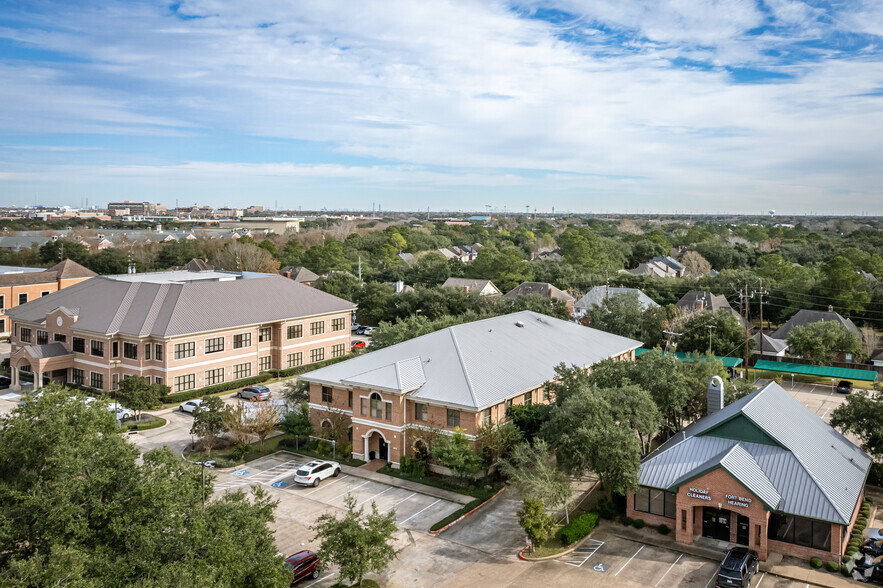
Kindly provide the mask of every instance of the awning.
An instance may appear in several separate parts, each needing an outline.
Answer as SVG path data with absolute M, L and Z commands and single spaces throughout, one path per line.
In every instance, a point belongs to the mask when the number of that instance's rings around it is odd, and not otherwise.
M 875 381 L 878 373 L 874 370 L 869 370 L 849 368 L 841 368 L 830 366 L 821 366 L 772 361 L 768 360 L 758 360 L 754 367 L 757 370 L 761 370 L 813 376 L 840 379 L 868 381 Z
M 714 356 L 721 361 L 725 367 L 733 368 L 743 364 L 743 359 L 734 357 L 724 356 Z M 681 361 L 691 363 L 694 361 L 694 353 L 678 352 L 674 352 L 674 355 Z M 639 348 L 634 351 L 637 358 L 642 354 L 650 350 L 643 348 Z M 704 361 L 704 354 L 699 362 Z

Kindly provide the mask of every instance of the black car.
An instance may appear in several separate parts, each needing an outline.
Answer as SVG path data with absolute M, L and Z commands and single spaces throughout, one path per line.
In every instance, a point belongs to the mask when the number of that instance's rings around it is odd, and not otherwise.
M 855 560 L 853 571 L 857 573 L 861 577 L 861 581 L 866 582 L 883 583 L 883 556 L 878 556 L 874 557 L 869 554 L 863 554 Z
M 10 387 L 11 385 L 11 379 L 8 377 L 4 376 L 0 376 L 0 389 L 6 389 Z
M 868 539 L 861 544 L 859 551 L 863 554 L 869 555 L 872 557 L 877 557 L 883 555 L 883 540 Z
M 850 381 L 844 380 L 839 382 L 836 389 L 838 393 L 846 394 L 850 394 L 853 388 L 853 383 Z
M 741 547 L 729 549 L 719 569 L 715 585 L 718 588 L 749 588 L 752 577 L 759 571 L 759 558 L 756 551 Z

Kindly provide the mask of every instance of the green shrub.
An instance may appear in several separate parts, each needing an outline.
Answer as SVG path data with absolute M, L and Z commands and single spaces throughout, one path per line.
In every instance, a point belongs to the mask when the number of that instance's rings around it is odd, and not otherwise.
M 811 567 L 815 569 L 819 569 L 821 568 L 823 564 L 822 560 L 818 557 L 812 557 L 809 562 Z
M 840 571 L 843 576 L 847 577 L 851 576 L 854 565 L 852 562 L 844 562 L 844 564 L 840 566 Z
M 656 528 L 657 532 L 663 535 L 668 535 L 671 531 L 671 530 L 667 525 L 663 524 L 659 524 Z
M 196 398 L 200 398 L 205 396 L 264 382 L 272 378 L 271 372 L 262 372 L 257 375 L 250 377 L 205 387 L 199 389 L 176 393 L 169 394 L 162 399 L 163 402 L 169 404 L 178 403 Z
M 242 460 L 249 451 L 251 451 L 251 446 L 246 443 L 239 443 L 233 447 L 231 451 L 231 455 L 237 460 Z
M 596 509 L 601 519 L 608 520 L 612 520 L 616 517 L 618 510 L 616 506 L 612 501 L 605 497 L 598 501 Z
M 568 545 L 588 535 L 596 526 L 599 517 L 598 513 L 586 513 L 577 518 L 573 519 L 561 532 L 561 539 L 563 544 Z
M 643 519 L 635 519 L 632 524 L 634 528 L 639 529 L 640 529 L 644 528 L 646 523 Z
M 626 526 L 631 526 L 634 520 L 630 517 L 626 516 L 622 518 L 622 523 Z
M 840 564 L 838 562 L 832 561 L 828 561 L 825 565 L 827 571 L 834 573 L 838 572 L 840 568 Z
M 424 461 L 407 456 L 402 456 L 400 464 L 400 468 L 403 474 L 418 478 L 424 478 L 426 465 Z

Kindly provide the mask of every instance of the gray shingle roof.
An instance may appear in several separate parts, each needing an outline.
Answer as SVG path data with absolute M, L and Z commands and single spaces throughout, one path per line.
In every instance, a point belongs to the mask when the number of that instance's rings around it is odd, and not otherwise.
M 595 286 L 574 304 L 575 308 L 589 308 L 602 305 L 608 294 L 608 289 L 604 286 Z M 610 297 L 628 293 L 637 293 L 642 309 L 655 308 L 660 306 L 640 290 L 636 288 L 611 287 L 609 290 Z
M 540 295 L 547 298 L 554 298 L 566 301 L 571 301 L 575 299 L 572 296 L 549 283 L 533 282 L 524 282 L 505 294 L 505 298 L 513 298 L 522 295 Z
M 678 483 L 720 464 L 759 498 L 780 512 L 844 524 L 848 524 L 863 488 L 871 460 L 866 454 L 795 399 L 777 384 L 772 383 L 712 415 L 697 421 L 668 441 L 642 462 L 639 475 L 641 485 L 672 490 Z M 716 427 L 739 417 L 745 418 L 771 439 L 772 443 L 753 442 L 717 436 Z M 731 453 L 734 447 L 742 448 L 738 453 Z M 777 493 L 781 500 L 774 501 Z
M 776 339 L 769 335 L 760 333 L 756 333 L 751 337 L 755 342 L 754 350 L 755 354 L 760 352 L 760 337 L 763 337 L 763 349 L 764 353 L 774 351 L 778 353 L 784 350 L 788 345 L 786 340 Z
M 793 316 L 781 327 L 771 335 L 773 338 L 787 340 L 789 334 L 792 329 L 798 326 L 806 326 L 812 323 L 830 321 L 837 322 L 841 324 L 854 334 L 860 335 L 860 331 L 852 321 L 843 317 L 839 313 L 832 311 L 820 311 L 801 309 Z
M 42 345 L 32 345 L 25 347 L 25 353 L 35 359 L 44 359 L 64 356 L 70 354 L 62 343 L 56 342 Z
M 464 289 L 468 292 L 481 292 L 489 283 L 495 291 L 500 292 L 498 288 L 490 280 L 484 279 L 474 279 L 450 277 L 442 284 L 442 287 L 451 287 Z
M 268 275 L 249 279 L 222 281 L 179 283 L 133 282 L 105 277 L 94 278 L 9 310 L 8 314 L 15 319 L 39 323 L 44 321 L 46 314 L 59 307 L 76 308 L 79 316 L 75 329 L 108 334 L 117 333 L 133 335 L 166 337 L 275 321 L 297 317 L 353 310 L 356 306 L 350 302 L 279 276 Z
M 405 391 L 416 386 L 420 378 L 414 363 L 414 358 L 419 358 L 424 383 L 411 393 L 412 397 L 432 402 L 478 410 L 539 387 L 554 377 L 554 367 L 560 363 L 588 366 L 608 357 L 616 356 L 639 347 L 640 342 L 529 311 L 515 313 L 454 326 L 301 375 L 302 379 L 345 387 L 347 382 L 370 379 L 388 384 L 393 381 L 391 366 L 398 364 L 400 382 L 383 388 Z M 406 367 L 418 374 L 414 379 L 402 378 Z

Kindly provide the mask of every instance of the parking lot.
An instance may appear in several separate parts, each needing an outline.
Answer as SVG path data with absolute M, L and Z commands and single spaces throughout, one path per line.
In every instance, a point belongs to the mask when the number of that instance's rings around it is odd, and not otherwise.
M 356 505 L 370 509 L 371 502 L 376 503 L 380 513 L 396 510 L 396 521 L 399 527 L 425 533 L 434 523 L 460 508 L 461 504 L 367 479 L 354 475 L 342 473 L 337 477 L 326 478 L 318 487 L 302 487 L 294 484 L 293 479 L 297 468 L 308 460 L 284 451 L 247 464 L 241 469 L 230 472 L 220 472 L 215 487 L 219 492 L 257 484 L 283 490 L 279 497 L 282 502 L 296 502 L 306 499 L 341 509 L 345 507 L 344 501 L 347 494 L 351 494 L 356 500 Z
M 713 585 L 720 562 L 693 556 L 619 537 L 609 532 L 598 531 L 576 551 L 557 559 L 556 563 L 580 569 L 589 575 L 586 582 L 628 586 L 636 584 L 657 588 L 675 586 L 694 588 L 708 588 Z M 793 581 L 760 572 L 752 580 L 751 587 L 776 588 L 805 588 L 808 584 Z
M 832 412 L 839 406 L 845 402 L 846 395 L 838 393 L 829 385 L 811 384 L 795 382 L 793 388 L 789 379 L 784 379 L 782 385 L 782 387 L 826 422 L 830 423 Z

